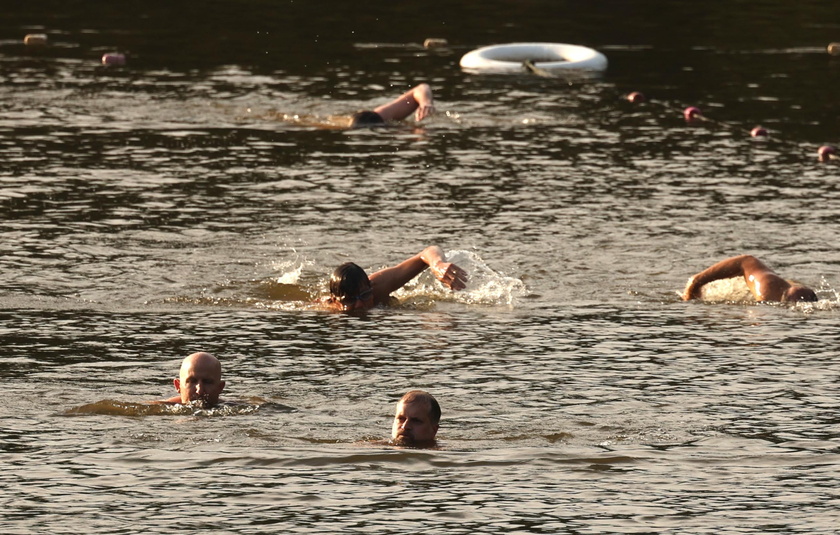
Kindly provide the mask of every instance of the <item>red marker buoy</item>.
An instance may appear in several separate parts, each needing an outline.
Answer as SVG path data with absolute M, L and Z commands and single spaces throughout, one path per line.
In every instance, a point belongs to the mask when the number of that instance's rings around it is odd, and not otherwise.
M 113 52 L 103 54 L 101 61 L 103 65 L 110 66 L 120 66 L 125 65 L 126 61 L 125 55 L 120 53 Z
M 642 103 L 646 101 L 646 98 L 644 94 L 640 92 L 632 92 L 627 95 L 627 100 L 632 103 Z
M 764 127 L 760 126 L 755 126 L 750 132 L 751 137 L 765 137 L 769 135 L 767 130 Z
M 684 117 L 686 121 L 691 122 L 702 118 L 702 115 L 700 109 L 694 106 L 690 106 L 685 108 L 683 112 Z
M 826 162 L 832 159 L 837 157 L 836 154 L 837 151 L 835 147 L 828 145 L 824 145 L 818 148 L 818 158 L 820 162 Z

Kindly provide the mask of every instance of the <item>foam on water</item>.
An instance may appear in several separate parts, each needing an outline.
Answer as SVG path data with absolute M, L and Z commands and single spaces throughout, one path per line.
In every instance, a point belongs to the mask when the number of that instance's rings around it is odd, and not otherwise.
M 393 295 L 401 300 L 415 299 L 419 297 L 425 297 L 470 304 L 515 306 L 516 300 L 528 294 L 525 284 L 519 279 L 505 275 L 494 270 L 475 252 L 464 250 L 446 251 L 446 260 L 459 266 L 467 272 L 469 278 L 466 287 L 463 291 L 452 292 L 436 280 L 429 270 L 425 270 L 422 274 Z

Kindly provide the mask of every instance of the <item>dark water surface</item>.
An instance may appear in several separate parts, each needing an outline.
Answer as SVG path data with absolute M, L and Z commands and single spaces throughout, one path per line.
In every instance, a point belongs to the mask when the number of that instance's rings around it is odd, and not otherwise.
M 110 3 L 33 1 L 5 10 L 0 29 L 0 366 L 6 401 L 0 412 L 0 533 L 210 533 L 833 533 L 840 522 L 838 360 L 840 166 L 816 159 L 817 146 L 840 142 L 840 60 L 825 53 L 827 43 L 840 40 L 840 17 L 823 2 L 606 2 L 492 1 L 476 3 L 296 2 Z M 324 313 L 313 306 L 334 266 L 350 259 L 371 270 L 398 262 L 435 242 L 473 275 L 467 291 L 450 295 L 425 276 L 399 293 L 402 305 L 355 316 Z M 677 298 L 689 275 L 726 256 L 754 253 L 782 273 L 816 287 L 821 302 L 796 308 L 748 303 L 684 303 Z M 481 45 L 521 41 L 569 42 L 597 48 L 611 61 L 602 77 L 482 76 L 459 71 L 459 56 Z M 227 397 L 243 403 L 203 412 L 143 405 L 170 395 L 180 359 L 198 349 L 217 353 L 224 365 Z M 396 450 L 383 445 L 396 399 L 411 387 L 429 389 L 443 404 L 440 451 Z M 423 80 L 434 87 L 439 113 L 430 120 L 377 131 L 349 131 L 317 125 L 360 109 L 374 107 Z M 712 121 L 687 126 L 680 114 L 686 105 L 698 105 Z M 126 67 L 104 68 L 98 58 L 111 50 L 128 54 Z M 25 33 L 47 32 L 51 45 L 37 50 L 21 44 Z M 637 89 L 653 99 L 634 106 L 622 98 Z M 769 139 L 751 139 L 748 130 L 759 123 L 771 130 Z M 425 50 L 426 37 L 445 37 L 450 47 Z

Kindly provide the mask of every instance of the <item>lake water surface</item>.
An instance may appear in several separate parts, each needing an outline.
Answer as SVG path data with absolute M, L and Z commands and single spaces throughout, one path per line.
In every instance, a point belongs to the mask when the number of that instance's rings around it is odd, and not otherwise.
M 244 1 L 165 6 L 132 1 L 93 7 L 88 2 L 35 0 L 6 11 L 0 25 L 0 367 L 5 396 L 0 423 L 0 533 L 211 533 L 834 533 L 840 519 L 840 428 L 837 344 L 840 339 L 840 166 L 816 161 L 819 145 L 840 143 L 840 60 L 824 52 L 829 41 L 840 41 L 840 21 L 820 2 L 579 2 L 536 0 L 420 4 Z M 425 275 L 397 294 L 402 305 L 358 315 L 333 314 L 313 307 L 335 266 L 351 259 L 370 271 L 396 263 L 436 242 L 473 276 L 466 292 L 450 294 Z M 816 287 L 821 302 L 797 307 L 678 300 L 687 277 L 726 256 L 753 253 L 783 274 Z M 482 45 L 523 41 L 569 42 L 598 48 L 611 62 L 604 76 L 571 78 L 467 74 L 457 67 L 461 55 Z M 184 355 L 201 350 L 215 353 L 225 366 L 226 396 L 243 404 L 207 411 L 154 408 L 142 402 L 174 395 L 172 380 Z M 399 450 L 384 445 L 397 398 L 413 387 L 430 390 L 443 405 L 439 450 Z M 374 107 L 424 80 L 434 88 L 439 112 L 431 120 L 378 130 L 347 130 L 317 126 L 360 109 Z M 126 67 L 104 68 L 98 58 L 111 50 L 128 54 Z M 696 104 L 711 121 L 686 125 L 681 109 Z M 21 43 L 27 33 L 48 33 L 50 46 L 34 49 Z M 623 97 L 631 91 L 644 91 L 651 101 L 633 105 Z M 443 49 L 423 49 L 427 36 L 449 39 Z M 759 123 L 771 132 L 765 140 L 748 136 Z

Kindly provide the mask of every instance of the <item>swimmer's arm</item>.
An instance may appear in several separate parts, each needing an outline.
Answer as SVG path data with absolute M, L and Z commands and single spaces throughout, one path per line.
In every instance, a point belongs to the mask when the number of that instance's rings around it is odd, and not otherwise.
M 369 278 L 374 295 L 374 300 L 376 304 L 387 303 L 391 293 L 402 287 L 422 272 L 428 266 L 422 259 L 419 253 L 395 266 L 382 269 L 372 274 Z
M 750 289 L 755 294 L 754 284 L 751 283 L 750 274 L 755 275 L 762 271 L 771 272 L 768 267 L 756 258 L 749 255 L 741 255 L 723 260 L 696 274 L 689 279 L 682 296 L 683 301 L 700 297 L 700 291 L 704 285 L 717 280 L 730 278 L 743 275 Z M 759 295 L 755 296 L 760 299 Z
M 435 110 L 434 105 L 434 101 L 431 88 L 428 84 L 422 83 L 390 102 L 373 109 L 386 121 L 393 121 L 405 119 L 415 111 L 415 119 L 419 121 L 428 116 L 433 114 Z
M 377 303 L 385 302 L 390 294 L 402 287 L 422 272 L 427 267 L 431 267 L 435 277 L 452 290 L 464 289 L 467 278 L 466 272 L 456 265 L 446 262 L 442 250 L 437 246 L 429 246 L 421 252 L 395 266 L 380 270 L 369 276 Z

